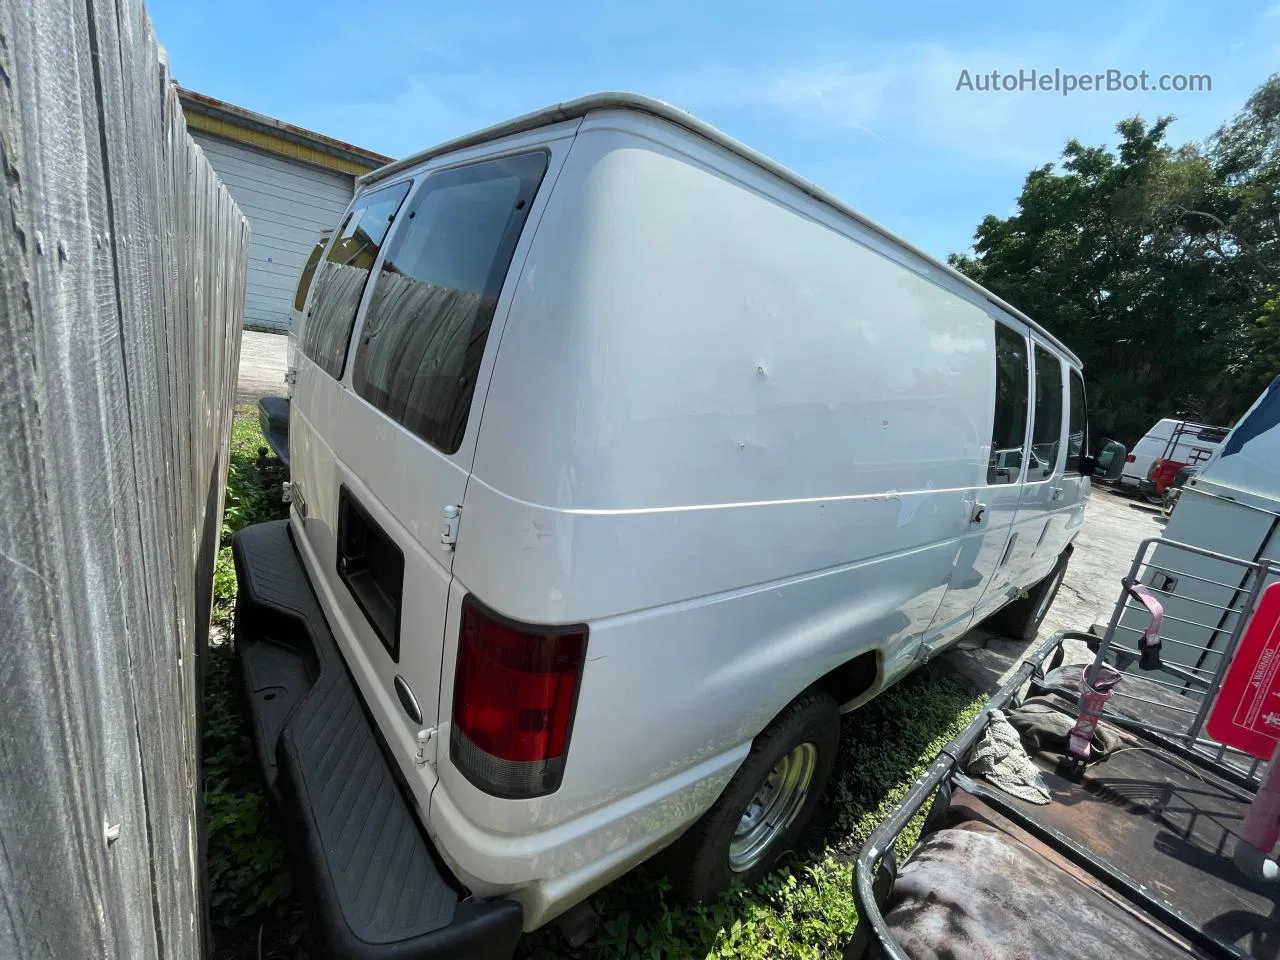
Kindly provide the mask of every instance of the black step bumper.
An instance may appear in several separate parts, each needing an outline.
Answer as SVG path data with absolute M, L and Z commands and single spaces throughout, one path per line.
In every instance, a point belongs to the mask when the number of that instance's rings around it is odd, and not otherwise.
M 267 444 L 279 459 L 287 466 L 289 465 L 289 433 L 290 399 L 285 397 L 271 396 L 260 398 L 258 402 L 259 425 Z
M 314 914 L 314 943 L 321 955 L 345 960 L 467 958 L 508 960 L 522 931 L 522 907 L 512 900 L 466 901 L 435 855 L 340 654 L 294 546 L 287 520 L 246 527 L 235 536 L 233 550 L 239 589 L 235 618 L 237 658 L 259 764 L 294 856 L 295 875 L 305 904 Z

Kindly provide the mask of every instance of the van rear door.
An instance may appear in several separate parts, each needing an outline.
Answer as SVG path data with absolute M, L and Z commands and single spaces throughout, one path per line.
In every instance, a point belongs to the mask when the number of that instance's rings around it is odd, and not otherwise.
M 470 473 L 484 394 L 500 330 L 530 238 L 577 124 L 565 124 L 437 159 L 398 183 L 361 194 L 331 247 L 336 251 L 344 238 L 376 234 L 389 219 L 394 223 L 376 250 L 363 245 L 365 263 L 328 261 L 316 291 L 305 331 L 294 403 L 294 478 L 306 506 L 294 510 L 296 540 L 349 666 L 384 736 L 426 810 L 434 775 L 429 764 L 414 764 L 419 732 L 436 725 L 453 546 L 465 519 L 459 515 Z M 359 320 L 352 334 L 351 304 L 359 302 Z

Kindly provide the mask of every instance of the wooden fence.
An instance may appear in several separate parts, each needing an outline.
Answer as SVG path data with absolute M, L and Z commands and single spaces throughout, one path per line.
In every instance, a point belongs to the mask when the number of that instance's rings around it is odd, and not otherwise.
M 201 653 L 207 640 L 212 568 L 217 546 L 244 288 L 248 226 L 186 130 L 177 96 L 140 0 L 22 0 L 0 3 L 0 958 L 195 958 L 203 954 L 197 710 Z

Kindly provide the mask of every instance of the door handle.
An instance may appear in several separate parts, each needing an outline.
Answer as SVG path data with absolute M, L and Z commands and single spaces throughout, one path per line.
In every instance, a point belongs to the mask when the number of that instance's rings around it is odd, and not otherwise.
M 987 509 L 987 505 L 976 501 L 972 506 L 970 522 L 973 524 L 980 524 L 984 521 Z
M 1060 487 L 1052 487 L 1050 490 L 1050 498 L 1051 502 L 1056 502 L 1062 499 L 1064 495 L 1064 488 Z

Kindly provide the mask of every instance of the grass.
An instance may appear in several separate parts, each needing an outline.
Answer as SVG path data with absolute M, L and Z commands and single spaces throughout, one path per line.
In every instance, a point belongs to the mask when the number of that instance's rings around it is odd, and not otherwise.
M 237 582 L 229 544 L 235 531 L 250 524 L 285 517 L 286 509 L 280 498 L 281 471 L 260 466 L 258 450 L 264 443 L 252 407 L 237 408 L 233 428 L 220 548 L 215 567 L 212 635 L 205 673 L 205 711 L 202 735 L 205 808 L 208 848 L 208 878 L 215 958 L 230 960 L 241 958 L 296 958 L 302 956 L 303 913 L 291 895 L 292 883 L 285 861 L 285 848 L 274 831 L 249 737 L 247 716 L 237 688 L 231 638 Z
M 547 927 L 524 938 L 516 956 L 526 958 L 644 958 L 679 957 L 734 958 L 823 958 L 841 955 L 858 920 L 852 897 L 852 862 L 864 839 L 899 801 L 940 749 L 979 711 L 982 700 L 945 668 L 925 668 L 843 721 L 839 760 L 815 822 L 799 852 L 755 889 L 733 888 L 715 904 L 693 907 L 671 901 L 665 881 L 642 868 L 616 882 L 591 899 L 601 918 L 601 930 L 579 951 L 569 951 L 556 930 Z M 904 855 L 918 839 L 919 821 L 902 834 L 899 853 Z
M 803 847 L 757 888 L 734 888 L 713 905 L 689 906 L 673 902 L 665 879 L 642 866 L 591 898 L 602 922 L 595 937 L 573 952 L 552 926 L 525 936 L 516 954 L 521 960 L 690 957 L 721 958 L 813 958 L 839 956 L 857 921 L 852 895 L 852 861 L 865 837 L 899 800 L 941 747 L 975 715 L 982 701 L 943 665 L 923 669 L 843 721 L 839 763 Z M 216 956 L 221 960 L 305 957 L 305 921 L 294 896 L 283 849 L 270 822 L 234 677 L 231 643 L 212 644 L 206 676 L 205 779 L 209 848 L 209 880 Z M 230 637 L 236 586 L 229 545 L 234 531 L 248 524 L 284 516 L 277 471 L 260 469 L 257 451 L 263 442 L 251 409 L 238 409 L 233 432 L 222 548 L 215 573 L 214 634 Z M 918 822 L 902 835 L 900 855 L 915 844 Z

